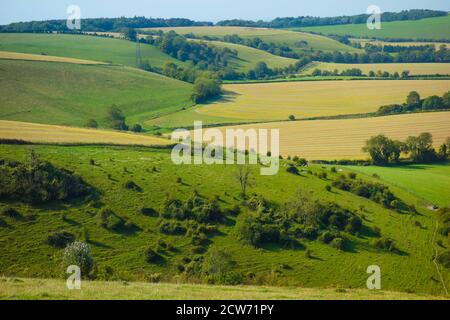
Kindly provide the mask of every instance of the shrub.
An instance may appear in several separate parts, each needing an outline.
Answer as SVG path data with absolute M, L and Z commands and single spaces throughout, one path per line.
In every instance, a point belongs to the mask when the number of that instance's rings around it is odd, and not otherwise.
M 114 230 L 116 231 L 124 227 L 124 221 L 121 217 L 117 216 L 115 212 L 108 208 L 106 208 L 101 211 L 100 210 L 99 217 L 100 225 L 106 229 L 110 230 Z
M 137 192 L 141 192 L 142 191 L 141 187 L 140 187 L 134 182 L 130 180 L 126 182 L 125 182 L 123 186 L 124 186 L 125 189 L 132 190 Z
M 6 207 L 2 212 L 2 214 L 4 217 L 11 218 L 16 220 L 20 220 L 22 217 L 22 215 L 15 209 L 10 207 Z
M 355 180 L 357 176 L 357 174 L 352 172 L 350 172 L 349 174 L 348 172 L 348 177 L 353 180 Z
M 155 209 L 151 208 L 141 208 L 140 213 L 143 215 L 151 217 L 158 217 L 159 215 L 159 214 Z
M 299 171 L 298 171 L 297 167 L 291 165 L 289 166 L 288 166 L 286 170 L 287 172 L 295 175 L 299 175 Z
M 450 268 L 450 250 L 447 250 L 438 255 L 437 260 L 438 262 L 446 268 Z
M 289 115 L 288 119 L 291 121 L 295 121 L 296 119 L 297 118 L 293 115 Z
M 138 133 L 142 132 L 143 130 L 142 126 L 139 124 L 135 124 L 131 129 L 131 131 Z
M 333 173 L 337 173 L 337 171 L 336 167 L 331 167 L 330 171 Z
M 331 192 L 332 188 L 330 185 L 327 185 L 325 188 L 327 192 Z
M 385 237 L 381 237 L 381 238 L 374 240 L 373 243 L 374 246 L 380 249 L 390 251 L 388 252 L 393 252 L 397 251 L 396 244 L 394 240 L 390 238 Z
M 186 234 L 186 228 L 182 226 L 179 222 L 167 221 L 165 222 L 163 222 L 159 227 L 159 231 L 164 234 L 169 235 L 182 235 Z
M 72 234 L 68 232 L 59 232 L 48 236 L 46 242 L 49 245 L 56 248 L 64 248 L 69 244 L 75 241 L 75 236 Z
M 336 238 L 332 240 L 330 244 L 332 247 L 342 251 L 345 249 L 345 243 L 344 239 L 340 238 Z
M 339 237 L 339 234 L 334 232 L 329 231 L 325 231 L 319 236 L 319 240 L 324 243 L 327 244 L 328 244 L 334 240 L 335 238 Z
M 98 124 L 96 120 L 92 119 L 90 119 L 86 122 L 85 127 L 88 128 L 98 128 Z
M 145 250 L 145 256 L 146 262 L 151 263 L 155 263 L 159 262 L 162 258 L 162 256 L 152 248 L 150 247 Z
M 63 258 L 63 263 L 64 269 L 71 265 L 75 265 L 79 267 L 81 271 L 81 276 L 86 278 L 90 275 L 93 269 L 94 265 L 94 260 L 93 260 L 89 246 L 83 242 L 75 241 L 67 246 L 64 251 Z

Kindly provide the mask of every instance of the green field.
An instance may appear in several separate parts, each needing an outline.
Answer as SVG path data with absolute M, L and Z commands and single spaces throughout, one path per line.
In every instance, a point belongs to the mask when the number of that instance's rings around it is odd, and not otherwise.
M 180 34 L 185 34 L 192 33 L 198 36 L 210 36 L 222 38 L 226 35 L 236 34 L 243 38 L 259 38 L 268 43 L 288 44 L 295 52 L 301 52 L 311 50 L 333 51 L 352 52 L 358 52 L 361 50 L 343 44 L 330 38 L 301 32 L 295 32 L 287 30 L 243 27 L 177 27 L 175 28 L 155 28 L 166 31 L 173 30 Z
M 269 68 L 280 68 L 287 67 L 292 64 L 295 64 L 297 60 L 273 55 L 265 51 L 260 50 L 246 46 L 240 45 L 218 41 L 207 41 L 201 40 L 220 48 L 228 48 L 232 50 L 236 50 L 238 53 L 238 57 L 232 60 L 230 66 L 242 72 L 245 72 L 255 67 L 257 63 L 262 61 L 266 62 Z
M 16 220 L 5 217 L 6 226 L 0 227 L 0 248 L 2 252 L 0 266 L 3 276 L 53 278 L 62 276 L 60 260 L 63 252 L 44 243 L 48 235 L 55 232 L 67 231 L 79 236 L 84 226 L 90 233 L 89 242 L 100 273 L 108 266 L 113 270 L 112 280 L 147 281 L 152 274 L 161 273 L 161 281 L 170 281 L 178 274 L 177 267 L 183 257 L 190 256 L 193 246 L 188 236 L 166 236 L 157 231 L 158 219 L 140 214 L 140 208 L 145 207 L 158 209 L 168 194 L 180 199 L 187 199 L 195 189 L 201 196 L 209 199 L 218 196 L 221 207 L 228 208 L 240 203 L 238 183 L 235 179 L 235 166 L 216 165 L 176 166 L 170 161 L 170 152 L 148 148 L 114 147 L 81 147 L 32 146 L 34 150 L 43 158 L 59 166 L 73 171 L 98 190 L 99 198 L 94 202 L 73 201 L 66 203 L 52 203 L 41 206 L 32 206 L 14 202 L 0 203 L 0 212 L 6 207 L 13 207 L 21 213 L 24 219 Z M 339 251 L 318 241 L 301 240 L 302 245 L 310 250 L 315 258 L 308 258 L 304 249 L 291 249 L 269 244 L 259 249 L 244 245 L 235 237 L 234 230 L 235 223 L 242 217 L 227 216 L 227 223 L 219 225 L 219 233 L 209 238 L 210 244 L 227 248 L 237 264 L 236 269 L 245 274 L 252 273 L 273 285 L 332 288 L 365 288 L 367 276 L 366 267 L 377 263 L 382 269 L 382 289 L 389 291 L 406 291 L 441 295 L 444 290 L 432 260 L 433 250 L 431 243 L 435 222 L 434 213 L 423 207 L 422 199 L 392 184 L 390 189 L 406 203 L 415 205 L 420 214 L 416 215 L 397 213 L 371 201 L 343 191 L 326 192 L 325 187 L 341 173 L 334 174 L 328 171 L 328 178 L 324 180 L 306 173 L 299 176 L 286 173 L 284 161 L 277 176 L 260 176 L 257 167 L 253 168 L 255 182 L 250 191 L 262 195 L 275 204 L 281 204 L 294 197 L 296 191 L 312 192 L 311 197 L 323 201 L 335 201 L 340 205 L 356 212 L 364 208 L 364 225 L 368 227 L 379 226 L 383 235 L 394 239 L 402 254 L 389 253 L 372 247 L 373 234 L 363 232 L 359 237 L 345 234 L 351 251 Z M 106 230 L 99 225 L 97 214 L 101 207 L 109 207 L 122 217 L 126 217 L 135 224 L 136 228 L 129 232 L 115 232 Z M 163 253 L 164 262 L 156 264 L 146 263 L 143 255 L 145 248 L 156 243 L 159 238 L 171 243 L 176 249 Z M 0 159 L 24 161 L 30 146 L 12 146 L 0 145 Z M 142 188 L 141 192 L 124 189 L 123 183 L 131 179 Z M 318 166 L 311 166 L 312 173 L 319 173 L 325 170 Z M 450 273 L 443 269 L 444 282 L 448 285 Z M 417 227 L 414 221 L 419 221 L 422 227 Z M 448 190 L 441 190 L 441 194 L 448 194 Z M 430 175 L 435 180 L 442 176 Z M 95 160 L 95 165 L 90 164 L 90 159 Z
M 382 181 L 395 185 L 415 195 L 416 197 L 424 199 L 424 204 L 429 205 L 431 204 L 439 206 L 450 206 L 450 197 L 448 196 L 450 189 L 450 166 L 441 164 L 434 165 L 411 165 L 387 167 L 379 167 L 375 166 L 365 167 L 350 167 L 351 169 L 364 174 L 371 175 L 375 174 L 379 175 Z
M 369 64 L 354 64 L 332 63 L 318 62 L 313 64 L 301 73 L 303 75 L 311 75 L 315 69 L 324 70 L 332 72 L 337 69 L 340 72 L 350 69 L 355 68 L 362 70 L 363 74 L 368 75 L 370 71 L 374 71 L 376 73 L 379 71 L 386 71 L 392 74 L 396 72 L 400 74 L 405 70 L 410 71 L 410 75 L 450 75 L 450 63 L 391 63 Z
M 360 38 L 401 39 L 419 39 L 446 40 L 450 40 L 450 16 L 443 17 L 430 18 L 412 21 L 404 21 L 382 22 L 381 29 L 379 30 L 369 30 L 365 24 L 351 24 L 343 25 L 323 26 L 296 28 L 295 30 L 318 33 L 328 35 L 345 35 Z
M 93 66 L 48 62 L 0 60 L 0 93 L 2 100 L 0 107 L 0 119 L 53 124 L 83 126 L 88 119 L 94 119 L 102 126 L 106 125 L 105 121 L 107 108 L 114 104 L 123 110 L 129 124 L 140 123 L 157 116 L 180 110 L 181 108 L 191 106 L 191 99 L 192 85 L 155 74 L 123 66 Z
M 65 281 L 50 279 L 32 279 L 0 278 L 0 300 L 7 300 L 124 300 L 249 300 L 426 300 L 442 300 L 446 297 L 406 293 L 358 289 L 344 289 L 340 288 L 314 289 L 294 287 L 218 286 L 205 285 L 160 283 L 156 284 L 140 282 L 118 282 L 84 281 L 80 290 L 67 290 Z
M 91 60 L 136 67 L 136 44 L 132 42 L 124 40 L 81 35 L 45 34 L 24 34 L 16 33 L 14 34 L 0 34 L 0 51 L 7 51 L 23 53 L 40 54 L 63 57 Z M 185 64 L 165 54 L 155 47 L 148 45 L 141 44 L 141 53 L 143 62 L 148 61 L 153 67 L 162 67 L 168 60 L 181 66 Z

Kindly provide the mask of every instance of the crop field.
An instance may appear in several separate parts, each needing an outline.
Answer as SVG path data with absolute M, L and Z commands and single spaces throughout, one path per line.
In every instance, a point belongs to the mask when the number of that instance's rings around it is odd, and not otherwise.
M 0 139 L 16 139 L 38 143 L 76 144 L 103 144 L 126 145 L 145 145 L 149 146 L 160 145 L 167 145 L 171 143 L 169 140 L 155 137 L 114 131 L 69 127 L 21 122 L 0 120 Z
M 290 287 L 244 286 L 211 286 L 205 285 L 160 283 L 156 284 L 141 282 L 119 282 L 83 281 L 81 290 L 67 290 L 65 281 L 52 279 L 34 279 L 0 278 L 0 299 L 11 300 L 42 300 L 119 300 L 123 299 L 130 300 L 252 300 L 372 300 L 442 300 L 446 298 L 439 296 L 425 295 L 386 291 L 374 291 L 359 289 L 326 288 L 326 289 Z
M 309 69 L 303 71 L 302 74 L 309 75 L 316 69 L 331 71 L 337 70 L 340 72 L 348 69 L 355 68 L 362 70 L 363 74 L 367 75 L 371 71 L 377 72 L 378 71 L 386 71 L 392 74 L 397 71 L 401 75 L 401 72 L 406 70 L 410 71 L 410 75 L 450 75 L 450 63 L 391 63 L 369 64 L 353 64 L 331 63 L 318 62 L 310 67 Z
M 5 223 L 0 229 L 0 247 L 2 251 L 0 266 L 3 276 L 53 278 L 60 274 L 62 250 L 47 245 L 45 240 L 50 233 L 65 231 L 77 235 L 86 227 L 89 232 L 89 241 L 99 272 L 107 267 L 113 270 L 110 280 L 125 281 L 148 281 L 151 274 L 159 274 L 163 283 L 177 274 L 177 266 L 183 258 L 190 255 L 193 246 L 188 235 L 166 235 L 158 231 L 159 218 L 140 214 L 141 207 L 160 209 L 167 196 L 172 196 L 184 200 L 190 197 L 194 189 L 207 200 L 218 196 L 221 208 L 230 208 L 239 203 L 239 185 L 235 178 L 236 167 L 232 165 L 176 165 L 172 163 L 169 150 L 131 147 L 71 146 L 16 146 L 0 145 L 0 159 L 23 161 L 28 157 L 31 148 L 44 160 L 50 161 L 55 165 L 73 171 L 98 191 L 99 197 L 96 204 L 80 201 L 72 201 L 62 204 L 50 203 L 43 208 L 19 203 L 0 203 L 0 210 L 12 205 L 24 218 L 18 220 L 4 218 Z M 424 294 L 443 295 L 443 288 L 441 282 L 429 280 L 439 277 L 431 258 L 434 252 L 430 243 L 435 223 L 434 213 L 421 205 L 421 199 L 401 188 L 388 184 L 393 192 L 406 203 L 416 205 L 419 215 L 397 213 L 369 200 L 344 191 L 327 192 L 324 188 L 342 173 L 333 173 L 319 166 L 310 165 L 311 174 L 292 175 L 286 171 L 286 163 L 282 160 L 279 175 L 260 177 L 258 166 L 251 168 L 255 180 L 248 192 L 256 193 L 279 205 L 293 198 L 299 190 L 311 192 L 311 197 L 326 201 L 333 201 L 346 208 L 358 212 L 363 206 L 366 227 L 380 226 L 383 235 L 394 239 L 403 254 L 390 253 L 370 246 L 374 235 L 365 232 L 360 236 L 346 235 L 351 251 L 340 251 L 318 241 L 301 240 L 303 248 L 293 249 L 272 244 L 257 249 L 243 244 L 235 236 L 234 227 L 246 210 L 236 217 L 227 215 L 228 223 L 218 224 L 219 232 L 209 238 L 209 245 L 226 248 L 236 262 L 237 270 L 246 274 L 250 272 L 258 276 L 271 276 L 271 284 L 293 287 L 318 288 L 342 288 L 365 289 L 367 277 L 366 267 L 375 263 L 383 270 L 382 291 L 406 291 Z M 108 207 L 122 217 L 127 217 L 136 227 L 129 232 L 107 230 L 98 224 L 98 213 L 101 207 Z M 149 245 L 157 243 L 162 239 L 176 248 L 163 253 L 164 262 L 151 264 L 145 261 L 144 252 Z M 32 282 L 0 283 L 0 296 L 20 298 L 21 286 L 30 285 L 30 291 L 22 297 L 41 295 Z M 50 289 L 58 285 L 56 281 L 40 286 L 49 298 L 64 297 L 70 293 Z M 131 179 L 142 188 L 139 192 L 124 189 L 124 183 Z M 302 289 L 284 289 L 267 292 L 277 297 L 280 290 L 290 297 L 293 290 L 303 295 Z M 111 289 L 109 297 L 120 296 L 126 290 Z M 160 288 L 153 297 L 164 297 L 168 289 Z M 322 179 L 316 175 L 324 171 L 328 171 L 328 179 Z M 86 284 L 87 291 L 80 291 L 89 297 L 91 284 Z M 447 270 L 442 270 L 446 284 L 449 279 Z M 315 258 L 310 258 L 304 253 L 307 247 Z M 341 290 L 337 298 L 347 295 Z M 417 227 L 414 221 L 419 221 L 422 228 Z M 241 293 L 232 293 L 237 299 Z M 185 297 L 181 289 L 179 297 Z
M 450 164 L 421 165 L 417 164 L 409 164 L 411 165 L 393 166 L 385 167 L 373 166 L 361 167 L 363 166 L 348 167 L 357 172 L 368 175 L 377 174 L 381 180 L 399 187 L 407 191 L 424 200 L 424 205 L 450 206 L 450 197 L 447 196 L 450 191 Z
M 397 39 L 401 38 L 406 39 L 419 39 L 450 40 L 450 16 L 440 17 L 430 18 L 412 21 L 402 21 L 382 22 L 382 28 L 378 30 L 369 30 L 365 24 L 352 24 L 327 26 L 307 27 L 295 29 L 301 31 L 312 32 L 331 35 L 346 35 L 359 38 L 367 38 L 371 39 L 376 38 Z
M 174 28 L 155 28 L 165 31 L 173 30 L 180 34 L 185 34 L 192 33 L 198 36 L 211 36 L 220 38 L 229 35 L 236 34 L 243 38 L 259 38 L 266 42 L 271 43 L 287 44 L 292 47 L 292 49 L 298 52 L 314 49 L 314 50 L 352 52 L 358 52 L 361 50 L 343 44 L 330 38 L 325 37 L 308 33 L 277 29 L 256 28 L 242 27 L 178 27 Z
M 224 98 L 194 111 L 198 114 L 213 117 L 220 117 L 245 121 L 256 121 L 287 120 L 289 115 L 293 115 L 298 119 L 312 117 L 351 114 L 373 112 L 383 105 L 404 102 L 409 92 L 415 90 L 425 97 L 436 94 L 441 95 L 450 90 L 450 80 L 420 80 L 402 81 L 398 80 L 362 81 L 356 81 L 291 82 L 246 84 L 231 84 L 223 86 L 226 93 Z
M 104 64 L 106 63 L 87 60 L 68 58 L 51 56 L 32 54 L 17 53 L 13 52 L 0 51 L 0 59 L 17 60 L 39 61 L 50 62 L 54 62 L 71 63 L 76 64 L 93 65 Z
M 107 108 L 114 104 L 123 111 L 131 125 L 193 105 L 190 98 L 193 85 L 155 74 L 122 66 L 92 66 L 47 62 L 0 60 L 0 95 L 2 99 L 0 106 L 0 119 L 63 125 L 82 126 L 90 119 L 94 119 L 102 126 L 106 126 Z
M 255 67 L 257 63 L 262 61 L 266 62 L 269 68 L 281 68 L 286 67 L 292 64 L 295 64 L 297 60 L 278 56 L 269 53 L 265 51 L 241 45 L 223 42 L 219 41 L 207 41 L 201 40 L 220 48 L 228 48 L 232 50 L 236 50 L 238 53 L 237 59 L 234 59 L 230 65 L 234 68 L 242 72 L 245 72 Z
M 424 113 L 355 119 L 333 120 L 322 120 L 266 123 L 237 126 L 230 128 L 253 129 L 280 129 L 280 153 L 284 156 L 298 156 L 313 160 L 352 159 L 369 157 L 360 150 L 365 145 L 365 141 L 371 137 L 380 134 L 384 134 L 394 139 L 403 140 L 412 135 L 417 135 L 423 132 L 429 132 L 433 135 L 434 143 L 438 146 L 450 136 L 450 112 L 438 112 L 434 113 Z M 227 126 L 220 130 L 226 130 Z
M 14 34 L 2 33 L 0 36 L 0 51 L 5 51 L 54 56 L 97 61 L 109 63 L 120 64 L 133 67 L 136 67 L 136 44 L 126 40 L 106 38 L 83 35 L 41 34 Z M 141 44 L 141 53 L 143 61 L 148 61 L 152 66 L 161 67 L 168 61 L 174 62 L 183 67 L 184 63 L 165 54 L 155 47 L 148 45 Z
M 406 46 L 404 47 L 419 46 L 430 45 L 435 46 L 436 50 L 437 50 L 443 45 L 448 49 L 450 49 L 450 43 L 442 42 L 421 42 L 415 41 L 417 42 L 405 41 L 400 42 L 392 41 L 378 41 L 380 40 L 363 39 L 353 38 L 349 41 L 356 43 L 360 43 L 363 47 L 368 43 L 375 45 L 381 45 L 386 46 L 384 45 L 393 46 Z

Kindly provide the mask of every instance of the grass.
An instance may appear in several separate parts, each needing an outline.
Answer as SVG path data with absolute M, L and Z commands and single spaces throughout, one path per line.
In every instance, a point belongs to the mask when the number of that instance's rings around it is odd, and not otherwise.
M 127 145 L 145 145 L 149 146 L 160 145 L 167 145 L 171 143 L 169 140 L 150 136 L 112 131 L 79 128 L 40 124 L 21 122 L 0 120 L 0 139 L 16 139 L 36 143 L 80 144 L 104 144 Z
M 376 71 L 386 71 L 392 74 L 396 72 L 401 73 L 406 70 L 410 71 L 410 75 L 450 75 L 450 63 L 392 63 L 370 64 L 351 64 L 318 62 L 302 72 L 303 75 L 311 75 L 314 70 L 317 69 L 329 71 L 333 72 L 335 70 L 341 72 L 348 69 L 356 68 L 362 70 L 363 74 L 368 75 L 370 71 L 378 72 Z
M 50 56 L 54 56 L 90 60 L 136 67 L 136 44 L 126 40 L 106 38 L 83 35 L 43 34 L 28 34 L 16 33 L 12 34 L 2 33 L 0 36 L 0 51 L 5 51 L 35 54 L 40 55 L 44 53 Z M 153 67 L 161 67 L 168 61 L 173 62 L 180 66 L 184 66 L 184 63 L 165 54 L 155 47 L 149 45 L 141 44 L 141 53 L 143 62 L 148 61 Z
M 49 233 L 65 231 L 80 235 L 84 226 L 89 232 L 92 252 L 100 273 L 108 266 L 113 269 L 112 279 L 123 281 L 148 281 L 150 275 L 159 273 L 163 282 L 177 279 L 177 265 L 183 257 L 192 255 L 192 245 L 188 236 L 165 236 L 157 231 L 158 218 L 147 217 L 140 214 L 140 208 L 145 207 L 159 209 L 167 194 L 185 200 L 196 190 L 205 198 L 219 197 L 221 207 L 226 208 L 239 203 L 239 187 L 235 177 L 235 165 L 174 165 L 170 159 L 170 151 L 135 147 L 32 146 L 43 159 L 74 172 L 99 191 L 97 203 L 79 201 L 33 206 L 15 202 L 0 202 L 0 212 L 6 207 L 13 207 L 24 216 L 21 220 L 5 219 L 7 227 L 0 227 L 0 246 L 2 253 L 0 268 L 4 276 L 22 277 L 58 278 L 64 274 L 60 264 L 62 251 L 44 244 Z M 430 242 L 435 221 L 434 213 L 421 206 L 422 199 L 392 184 L 391 190 L 406 203 L 416 205 L 419 212 L 417 216 L 396 213 L 373 202 L 339 190 L 326 191 L 324 187 L 332 182 L 304 173 L 299 176 L 286 173 L 284 161 L 278 175 L 272 176 L 260 176 L 258 167 L 252 168 L 255 183 L 248 191 L 258 193 L 279 205 L 294 197 L 297 191 L 312 192 L 311 197 L 323 201 L 333 201 L 364 216 L 367 227 L 379 226 L 384 236 L 393 238 L 404 253 L 400 255 L 377 250 L 370 245 L 374 235 L 364 233 L 359 237 L 347 235 L 351 250 L 342 252 L 317 241 L 300 240 L 312 253 L 313 259 L 307 257 L 303 249 L 291 249 L 270 245 L 257 249 L 243 245 L 234 236 L 234 225 L 239 218 L 229 217 L 228 223 L 220 225 L 218 234 L 210 237 L 211 244 L 227 248 L 237 264 L 237 271 L 265 278 L 271 285 L 297 287 L 365 289 L 367 280 L 366 267 L 377 263 L 382 269 L 382 289 L 386 291 L 406 291 L 424 294 L 442 295 L 443 290 L 431 259 L 433 252 Z M 96 215 L 102 207 L 109 207 L 122 217 L 128 217 L 137 227 L 132 233 L 110 232 L 98 225 Z M 175 251 L 163 253 L 164 261 L 159 264 L 147 264 L 143 255 L 145 248 L 155 243 L 161 238 L 177 247 Z M 0 145 L 0 158 L 23 161 L 27 157 L 30 147 Z M 1 295 L 27 298 L 39 295 L 33 288 L 17 287 L 2 283 L 0 288 L 11 288 Z M 50 282 L 48 288 L 43 280 L 43 297 L 59 297 L 58 292 Z M 141 192 L 125 190 L 123 184 L 131 179 L 142 188 Z M 324 170 L 319 166 L 310 166 L 312 172 L 318 174 Z M 328 179 L 335 179 L 339 173 L 328 172 Z M 447 284 L 449 272 L 442 270 Z M 107 298 L 107 290 L 102 290 L 102 297 Z M 193 289 L 187 289 L 193 298 L 195 294 Z M 419 221 L 423 228 L 416 227 L 415 221 Z M 282 295 L 291 296 L 287 290 Z M 71 293 L 63 291 L 63 297 Z M 176 182 L 180 177 L 184 183 Z M 442 190 L 444 196 L 449 190 Z
M 84 126 L 88 119 L 95 119 L 102 127 L 108 127 L 106 109 L 114 103 L 123 110 L 129 124 L 142 123 L 151 118 L 173 112 L 192 105 L 190 97 L 192 88 L 190 84 L 179 81 L 155 74 L 123 66 L 93 66 L 69 64 L 62 64 L 50 62 L 24 61 L 0 60 L 0 93 L 2 100 L 0 107 L 0 119 L 74 126 Z
M 450 206 L 450 199 L 444 191 L 450 190 L 450 166 L 443 164 L 437 164 L 433 165 L 409 165 L 399 166 L 379 167 L 375 166 L 363 167 L 348 167 L 353 170 L 366 175 L 371 175 L 376 174 L 380 177 L 381 181 L 393 184 L 411 193 L 420 198 L 424 198 L 424 205 L 432 204 L 440 206 Z
M 19 60 L 37 61 L 56 62 L 68 63 L 88 65 L 104 64 L 106 63 L 87 60 L 82 60 L 80 59 L 68 58 L 51 56 L 31 54 L 18 53 L 12 52 L 0 51 L 0 59 Z
M 441 95 L 450 89 L 450 80 L 410 80 L 406 81 L 390 80 L 371 81 L 361 80 L 351 81 L 317 81 L 241 84 L 230 84 L 224 85 L 225 94 L 223 98 L 207 105 L 150 121 L 148 122 L 162 126 L 193 125 L 193 120 L 203 120 L 208 123 L 224 123 L 287 120 L 290 115 L 294 115 L 297 119 L 322 116 L 329 116 L 373 112 L 383 105 L 404 102 L 409 92 L 415 90 L 425 97 L 435 94 Z
M 381 29 L 377 30 L 369 30 L 365 24 L 352 24 L 342 25 L 324 26 L 297 28 L 295 30 L 325 34 L 330 35 L 346 35 L 359 38 L 398 39 L 402 38 L 407 39 L 419 39 L 446 40 L 450 40 L 450 16 L 440 17 L 430 18 L 412 21 L 404 21 L 382 22 Z
M 219 41 L 205 41 L 208 43 L 220 48 L 228 48 L 232 50 L 236 50 L 238 53 L 237 59 L 233 59 L 230 64 L 230 66 L 239 71 L 244 72 L 254 68 L 258 62 L 262 61 L 266 62 L 269 68 L 282 68 L 295 64 L 297 60 L 273 55 L 268 52 L 245 46 L 236 44 L 227 43 Z
M 436 296 L 384 291 L 372 291 L 361 289 L 341 290 L 329 288 L 325 289 L 314 289 L 294 287 L 287 287 L 283 288 L 275 287 L 233 286 L 222 286 L 158 283 L 159 284 L 143 283 L 83 281 L 81 290 L 67 290 L 65 281 L 48 279 L 28 279 L 0 278 L 0 299 L 5 300 L 104 300 L 215 300 L 338 300 L 438 300 L 446 298 Z
M 180 34 L 184 34 L 193 33 L 198 36 L 212 36 L 222 38 L 226 35 L 238 34 L 241 38 L 255 38 L 257 37 L 268 43 L 288 44 L 294 51 L 299 52 L 314 50 L 331 51 L 354 52 L 358 52 L 361 50 L 343 44 L 330 38 L 301 32 L 295 32 L 287 30 L 275 29 L 240 27 L 176 27 L 174 28 L 156 28 L 166 31 L 173 30 Z
M 450 112 L 439 112 L 435 113 L 424 113 L 355 119 L 333 120 L 324 120 L 284 122 L 275 122 L 263 124 L 255 124 L 231 127 L 246 129 L 280 129 L 280 153 L 285 156 L 290 155 L 296 155 L 312 160 L 327 159 L 351 159 L 368 157 L 361 150 L 368 138 L 380 134 L 384 134 L 392 138 L 403 140 L 412 135 L 417 135 L 423 132 L 429 132 L 433 134 L 434 141 L 437 146 L 444 142 L 446 138 L 450 136 L 450 128 L 448 124 L 450 117 Z M 226 130 L 227 126 L 220 130 Z

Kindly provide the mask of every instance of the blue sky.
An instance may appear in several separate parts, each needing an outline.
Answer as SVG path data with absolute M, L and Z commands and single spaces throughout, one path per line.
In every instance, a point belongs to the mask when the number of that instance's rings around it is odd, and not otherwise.
M 66 18 L 66 8 L 72 4 L 80 6 L 83 18 L 98 17 L 139 16 L 167 18 L 172 17 L 182 17 L 197 20 L 215 21 L 232 18 L 236 18 L 256 20 L 261 19 L 266 20 L 279 17 L 309 15 L 316 16 L 327 16 L 348 15 L 364 13 L 369 5 L 378 5 L 382 11 L 399 11 L 404 9 L 419 8 L 446 10 L 450 12 L 450 0 L 333 0 L 189 0 L 72 0 L 14 0 L 10 1 L 0 0 L 0 24 L 22 21 L 55 19 Z

